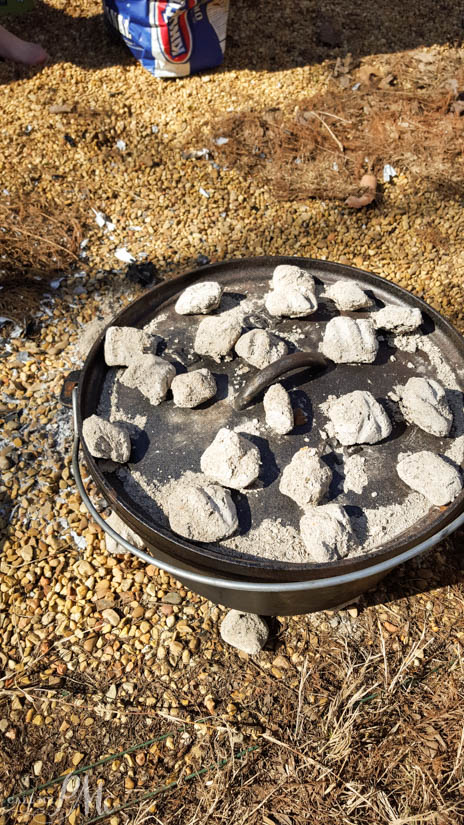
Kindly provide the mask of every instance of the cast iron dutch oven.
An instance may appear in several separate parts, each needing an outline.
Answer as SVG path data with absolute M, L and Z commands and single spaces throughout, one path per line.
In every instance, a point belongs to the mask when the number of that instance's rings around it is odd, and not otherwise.
M 263 469 L 259 481 L 263 495 L 249 497 L 234 492 L 242 532 L 266 518 L 278 518 L 297 527 L 300 513 L 293 501 L 278 493 L 278 476 L 300 446 L 317 446 L 322 436 L 315 423 L 319 406 L 330 395 L 338 395 L 358 389 L 369 389 L 376 398 L 385 398 L 395 385 L 403 384 L 414 374 L 427 374 L 436 377 L 424 352 L 394 350 L 382 340 L 375 364 L 336 365 L 323 359 L 317 350 L 327 320 L 340 314 L 331 301 L 320 299 L 317 313 L 302 319 L 274 319 L 265 312 L 262 302 L 275 266 L 292 263 L 311 271 L 319 288 L 341 279 L 351 279 L 375 301 L 374 310 L 388 304 L 420 308 L 423 318 L 421 333 L 431 338 L 445 362 L 459 379 L 463 379 L 464 339 L 440 314 L 415 296 L 380 277 L 349 266 L 324 261 L 289 257 L 262 257 L 212 264 L 156 286 L 117 315 L 110 325 L 143 327 L 154 320 L 162 349 L 157 353 L 176 363 L 178 371 L 206 366 L 216 375 L 219 392 L 215 400 L 195 410 L 178 409 L 169 399 L 153 409 L 137 390 L 127 390 L 123 408 L 146 417 L 146 426 L 134 443 L 129 469 L 157 475 L 153 480 L 163 484 L 187 470 L 199 471 L 201 455 L 222 426 L 241 429 L 260 449 Z M 111 508 L 143 539 L 149 552 L 136 548 L 116 534 L 99 515 L 87 496 L 80 474 L 78 457 L 82 420 L 95 413 L 107 388 L 105 382 L 108 372 L 103 353 L 104 331 L 90 350 L 73 397 L 75 435 L 73 468 L 78 488 L 90 512 L 102 528 L 129 551 L 164 570 L 212 601 L 245 611 L 269 615 L 287 615 L 315 611 L 348 602 L 377 583 L 390 570 L 435 545 L 464 522 L 464 492 L 445 508 L 430 507 L 429 513 L 406 530 L 367 554 L 324 564 L 295 564 L 259 558 L 222 547 L 190 541 L 173 533 L 157 516 L 147 495 L 131 496 L 115 472 L 107 472 L 82 443 L 86 464 L 97 487 Z M 237 371 L 237 358 L 219 364 L 194 355 L 192 343 L 201 316 L 179 316 L 173 309 L 178 296 L 188 285 L 205 280 L 219 281 L 224 288 L 223 307 L 232 308 L 246 300 L 252 309 L 244 319 L 244 330 L 262 326 L 293 340 L 293 352 L 265 370 Z M 369 484 L 358 494 L 353 494 L 346 510 L 357 516 L 366 507 L 380 506 L 395 498 L 400 502 L 408 492 L 394 470 L 400 452 L 430 449 L 439 453 L 445 446 L 432 435 L 398 422 L 368 468 Z M 262 416 L 262 392 L 278 378 L 291 393 L 293 406 L 301 409 L 298 424 L 289 436 L 281 438 L 250 434 L 250 423 Z M 334 465 L 333 494 L 339 492 L 341 480 Z M 342 313 L 356 318 L 367 317 L 366 312 Z M 165 354 L 162 348 L 165 340 L 171 342 Z

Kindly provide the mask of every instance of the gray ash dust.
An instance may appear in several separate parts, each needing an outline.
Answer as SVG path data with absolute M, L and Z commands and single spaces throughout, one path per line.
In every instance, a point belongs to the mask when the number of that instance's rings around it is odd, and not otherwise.
M 407 489 L 395 475 L 398 455 L 427 448 L 441 454 L 462 468 L 464 460 L 464 417 L 462 384 L 430 335 L 413 334 L 380 336 L 380 359 L 373 365 L 339 365 L 313 380 L 296 375 L 282 380 L 294 400 L 301 397 L 307 423 L 299 425 L 289 436 L 278 436 L 266 427 L 261 398 L 241 414 L 234 410 L 231 401 L 257 371 L 234 357 L 219 363 L 194 355 L 193 342 L 199 318 L 179 315 L 174 324 L 169 306 L 144 327 L 164 339 L 162 356 L 176 363 L 178 371 L 208 367 L 218 380 L 219 398 L 191 411 L 175 407 L 170 397 L 157 407 L 151 407 L 139 392 L 122 387 L 118 379 L 119 369 L 108 370 L 97 413 L 112 421 L 125 422 L 135 435 L 143 431 L 146 437 L 145 449 L 132 456 L 130 464 L 115 471 L 127 501 L 133 501 L 140 513 L 154 526 L 169 529 L 166 503 L 173 484 L 181 478 L 204 480 L 200 472 L 200 457 L 222 426 L 243 434 L 260 449 L 264 472 L 252 488 L 232 494 L 239 506 L 240 533 L 214 545 L 241 557 L 267 559 L 298 564 L 311 562 L 311 557 L 299 534 L 299 522 L 304 512 L 278 491 L 280 474 L 295 452 L 303 446 L 317 447 L 335 475 L 326 502 L 333 501 L 346 507 L 358 542 L 349 555 L 366 554 L 399 537 L 407 538 L 436 521 L 440 513 L 419 493 Z M 393 424 L 393 436 L 384 443 L 343 448 L 330 434 L 323 406 L 329 397 L 363 387 L 384 403 Z M 404 375 L 428 375 L 443 384 L 455 421 L 449 438 L 435 438 L 412 426 L 406 428 L 397 404 L 387 397 L 397 384 L 405 382 Z M 335 314 L 331 306 L 321 308 L 320 318 L 271 320 L 262 306 L 269 282 L 254 283 L 255 293 L 225 292 L 220 311 L 234 312 L 243 319 L 245 331 L 251 323 L 270 330 L 289 342 L 295 350 L 318 351 L 326 321 Z M 355 317 L 368 317 L 370 312 L 362 312 Z

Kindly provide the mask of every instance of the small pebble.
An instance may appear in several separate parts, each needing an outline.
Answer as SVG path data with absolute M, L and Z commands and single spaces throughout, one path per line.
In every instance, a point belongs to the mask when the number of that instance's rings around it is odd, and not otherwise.
M 181 603 L 182 599 L 181 594 L 176 591 L 169 591 L 164 595 L 162 600 L 164 604 L 177 605 Z
M 110 608 L 102 610 L 102 614 L 103 620 L 108 623 L 114 627 L 118 626 L 120 621 L 120 617 L 116 611 Z

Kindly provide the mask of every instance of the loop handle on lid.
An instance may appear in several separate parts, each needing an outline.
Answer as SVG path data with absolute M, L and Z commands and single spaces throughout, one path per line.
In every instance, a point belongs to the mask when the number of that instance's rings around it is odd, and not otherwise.
M 279 378 L 291 372 L 305 368 L 311 368 L 316 371 L 324 370 L 328 364 L 327 360 L 320 353 L 299 352 L 289 354 L 282 357 L 261 370 L 248 382 L 244 388 L 233 401 L 233 405 L 236 410 L 240 411 L 246 408 L 262 391 L 266 389 Z

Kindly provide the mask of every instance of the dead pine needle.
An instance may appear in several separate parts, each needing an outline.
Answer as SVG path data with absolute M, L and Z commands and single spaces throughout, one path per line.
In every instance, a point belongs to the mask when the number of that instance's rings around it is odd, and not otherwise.
M 433 86 L 411 90 L 409 85 L 392 84 L 395 78 L 408 74 L 408 66 L 401 66 L 404 59 L 395 54 L 391 71 L 363 66 L 353 71 L 352 80 L 356 90 L 340 88 L 338 81 L 332 80 L 325 91 L 275 108 L 257 110 L 255 106 L 225 115 L 218 112 L 189 137 L 189 145 L 206 146 L 219 165 L 238 170 L 242 175 L 258 174 L 276 197 L 286 200 L 302 200 L 313 197 L 344 200 L 350 207 L 359 208 L 372 202 L 376 195 L 377 179 L 381 179 L 384 166 L 388 164 L 406 172 L 419 184 L 429 181 L 432 187 L 448 191 L 450 198 L 464 191 L 464 158 L 462 152 L 462 119 L 459 92 L 464 80 L 460 77 L 449 90 L 449 66 L 440 64 Z M 362 192 L 357 191 L 357 183 L 367 171 L 374 178 L 361 182 Z
M 9 318 L 22 326 L 37 309 L 41 298 L 51 280 L 59 274 L 67 274 L 79 263 L 80 243 L 82 239 L 82 223 L 77 206 L 69 206 L 65 209 L 60 205 L 27 195 L 14 197 L 10 195 L 0 200 L 0 284 L 2 288 L 0 294 L 0 315 Z

